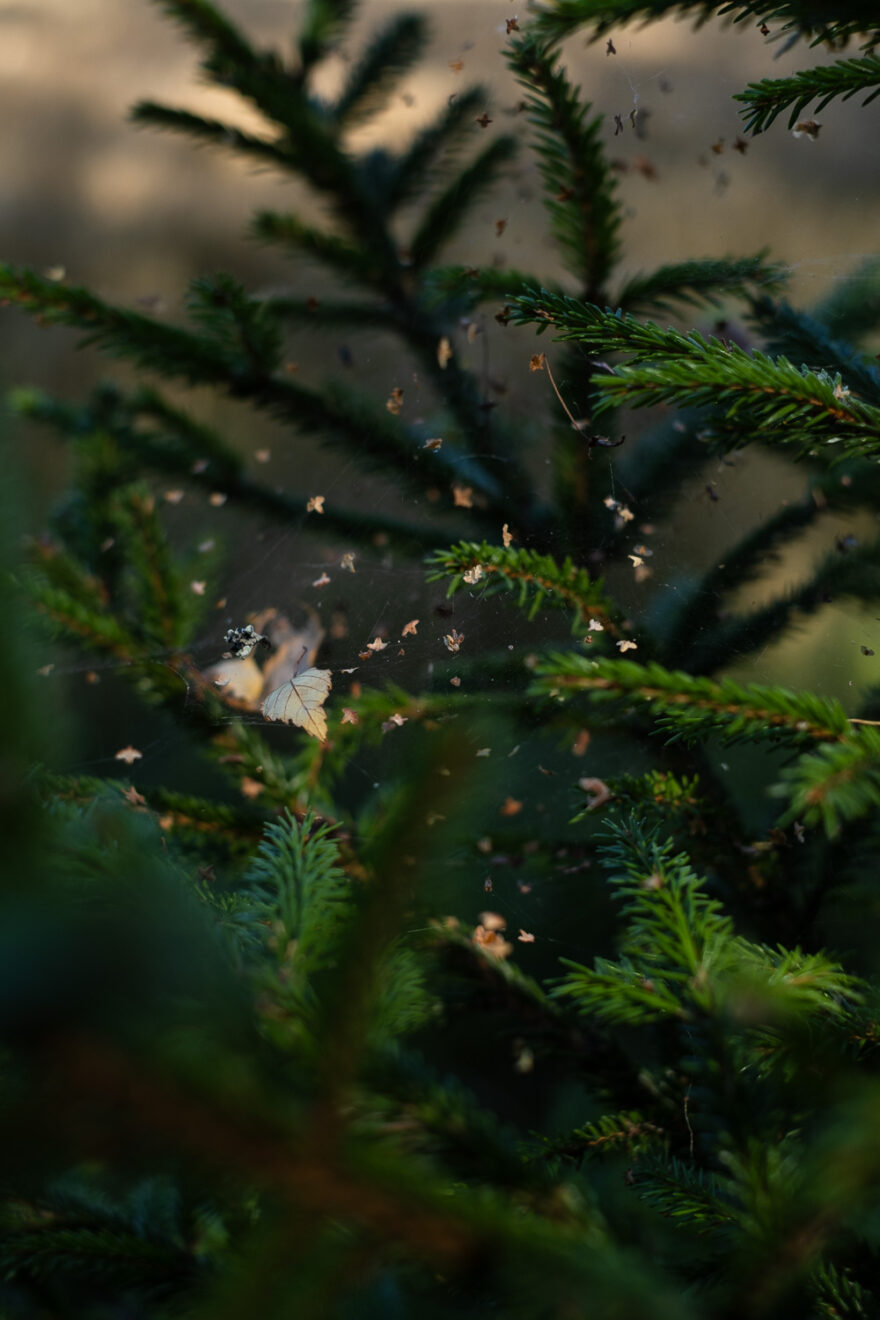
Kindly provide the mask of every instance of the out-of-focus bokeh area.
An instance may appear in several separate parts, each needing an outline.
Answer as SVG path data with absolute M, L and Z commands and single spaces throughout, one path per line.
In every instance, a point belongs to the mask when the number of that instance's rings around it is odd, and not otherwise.
M 131 126 L 126 111 L 141 97 L 181 106 L 253 129 L 260 125 L 237 98 L 199 83 L 196 52 L 150 0 L 31 0 L 0 5 L 0 106 L 2 112 L 0 256 L 88 287 L 113 301 L 180 317 L 187 281 L 201 274 L 226 269 L 255 291 L 285 288 L 320 299 L 327 286 L 324 273 L 246 239 L 248 219 L 259 207 L 321 215 L 319 205 L 288 180 L 253 170 L 232 155 Z M 622 276 L 666 262 L 696 257 L 747 254 L 766 247 L 790 268 L 789 299 L 807 306 L 852 277 L 876 244 L 880 138 L 874 130 L 878 109 L 837 102 L 822 112 L 819 139 L 792 136 L 783 117 L 764 135 L 745 141 L 732 94 L 753 80 L 795 71 L 818 58 L 801 43 L 782 53 L 752 25 L 729 28 L 670 22 L 613 32 L 614 55 L 601 42 L 574 41 L 567 52 L 571 70 L 605 121 L 608 152 L 617 165 L 625 216 Z M 399 146 L 461 87 L 478 80 L 491 89 L 490 126 L 473 128 L 474 150 L 499 130 L 522 136 L 520 160 L 442 256 L 451 263 L 506 263 L 547 278 L 560 275 L 541 203 L 540 181 L 516 87 L 504 64 L 505 24 L 518 7 L 498 0 L 435 0 L 427 7 L 434 35 L 428 57 L 398 90 L 379 122 L 352 136 L 352 147 Z M 717 561 L 754 519 L 803 492 L 805 477 L 753 449 L 696 476 L 668 524 L 654 532 L 653 580 L 633 593 L 634 611 L 655 591 L 676 591 L 685 576 Z M 229 521 L 190 493 L 181 506 L 167 510 L 184 543 L 216 536 L 228 558 L 220 579 L 217 639 L 239 612 L 310 595 L 311 583 L 340 552 L 293 528 Z M 318 493 L 345 506 L 367 501 L 380 511 L 400 496 L 309 441 L 295 439 L 271 422 L 207 392 L 177 392 L 195 412 L 216 425 L 248 454 L 271 451 L 259 475 L 302 495 Z M 861 655 L 880 635 L 876 621 L 852 606 L 831 605 L 746 666 L 751 676 L 849 698 L 875 680 L 876 659 Z M 2 386 L 35 385 L 75 400 L 103 376 L 131 380 L 128 368 L 76 348 L 76 333 L 38 328 L 12 308 L 0 312 Z M 558 407 L 546 377 L 527 370 L 536 343 L 530 332 L 496 326 L 487 307 L 484 334 L 471 344 L 462 328 L 454 350 L 496 381 L 498 408 L 527 419 L 536 481 L 546 472 L 545 436 Z M 421 396 L 400 343 L 374 334 L 340 332 L 338 337 L 292 333 L 289 353 L 303 382 L 339 375 L 383 398 L 405 384 L 410 419 L 437 402 Z M 425 594 L 417 565 L 406 571 L 377 554 L 372 577 L 351 584 L 364 633 L 418 613 Z M 66 457 L 56 439 L 11 421 L 26 452 L 35 527 L 64 486 Z M 288 50 L 300 9 L 295 0 L 226 0 L 224 8 L 257 42 Z M 843 520 L 828 518 L 748 589 L 748 604 L 803 579 L 815 557 L 832 549 Z M 351 34 L 354 53 L 382 18 L 402 7 L 394 0 L 364 0 Z M 339 61 L 326 69 L 328 91 L 342 72 Z M 334 601 L 326 594 L 319 603 L 329 627 Z M 872 536 L 871 518 L 845 530 Z M 711 331 L 715 315 L 698 314 L 698 327 Z M 431 511 L 409 506 L 410 518 Z

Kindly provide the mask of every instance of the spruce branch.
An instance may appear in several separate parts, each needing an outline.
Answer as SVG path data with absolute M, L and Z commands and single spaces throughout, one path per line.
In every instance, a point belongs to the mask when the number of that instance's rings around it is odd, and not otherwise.
M 403 74 L 409 70 L 423 52 L 428 36 L 427 26 L 423 16 L 414 14 L 401 14 L 391 18 L 375 36 L 349 74 L 339 97 L 332 108 L 332 115 L 337 124 L 347 129 L 380 112 Z
M 210 493 L 220 487 L 231 500 L 271 517 L 287 521 L 302 518 L 307 499 L 253 480 L 246 475 L 241 457 L 218 433 L 167 401 L 156 391 L 144 387 L 127 396 L 113 386 L 103 385 L 96 389 L 89 403 L 78 408 L 31 389 L 15 390 L 10 397 L 13 408 L 31 419 L 52 427 L 69 441 L 93 433 L 110 433 L 121 448 L 147 470 L 179 477 Z M 384 543 L 407 554 L 423 554 L 450 535 L 388 515 L 373 514 L 362 508 L 340 509 L 330 503 L 313 529 L 328 537 L 343 537 L 372 545 L 380 535 Z
M 803 453 L 817 446 L 836 446 L 834 456 L 880 457 L 880 408 L 862 400 L 848 390 L 839 377 L 796 368 L 783 357 L 774 360 L 759 353 L 748 354 L 734 346 L 709 345 L 690 361 L 672 360 L 652 366 L 625 366 L 595 382 L 600 398 L 598 413 L 621 406 L 638 408 L 667 404 L 724 410 L 719 433 L 727 443 L 760 439 L 766 444 L 797 446 Z
M 613 28 L 637 20 L 649 22 L 670 14 L 686 15 L 693 18 L 698 28 L 714 16 L 730 19 L 733 23 L 752 22 L 756 25 L 781 24 L 782 34 L 791 31 L 809 37 L 813 45 L 823 41 L 844 41 L 854 35 L 867 35 L 869 44 L 878 30 L 873 0 L 848 0 L 845 6 L 834 5 L 828 0 L 719 0 L 628 0 L 551 0 L 551 7 L 540 13 L 538 20 L 539 31 L 553 42 L 561 41 L 583 27 L 591 27 L 590 40 L 597 40 Z
M 829 333 L 840 331 L 849 341 L 857 343 L 867 334 L 875 330 L 880 320 L 880 257 L 869 257 L 861 261 L 850 274 L 837 278 L 827 294 L 813 310 L 813 316 L 828 329 Z
M 286 173 L 296 168 L 297 163 L 295 155 L 281 137 L 273 140 L 257 136 L 224 122 L 208 118 L 183 109 L 173 108 L 144 99 L 132 107 L 130 118 L 133 124 L 152 127 L 159 130 L 185 134 L 199 142 L 225 147 Z
M 589 299 L 600 299 L 618 255 L 621 208 L 615 195 L 616 181 L 605 156 L 601 135 L 602 115 L 590 117 L 591 104 L 583 101 L 549 48 L 528 35 L 512 41 L 507 61 L 526 93 L 526 102 L 545 189 L 545 204 L 566 269 L 578 277 Z
M 813 369 L 839 375 L 846 388 L 856 391 L 862 397 L 880 407 L 880 371 L 862 354 L 849 343 L 832 336 L 824 324 L 812 316 L 787 304 L 762 296 L 751 300 L 748 319 L 761 335 L 768 351 L 807 365 Z
M 320 392 L 296 384 L 286 376 L 273 374 L 278 352 L 278 332 L 265 305 L 244 295 L 235 284 L 224 277 L 199 283 L 194 293 L 193 310 L 208 323 L 210 333 L 195 334 L 107 304 L 84 290 L 63 288 L 28 271 L 18 272 L 0 265 L 0 292 L 50 323 L 71 324 L 87 330 L 86 341 L 148 368 L 195 383 L 216 383 L 235 397 L 246 398 L 286 423 L 351 448 L 375 467 L 389 466 L 420 490 L 436 484 L 438 467 L 451 481 L 462 480 L 477 489 L 487 503 L 475 516 L 494 520 L 510 512 L 499 483 L 479 461 L 448 446 L 431 456 L 432 464 L 413 462 L 415 446 L 406 429 L 378 410 L 368 420 L 363 399 L 336 382 Z M 363 434 L 368 425 L 373 439 L 368 452 L 363 449 Z
M 287 810 L 280 821 L 266 825 L 264 838 L 243 882 L 262 908 L 274 964 L 271 979 L 278 1004 L 305 1009 L 313 994 L 309 983 L 320 972 L 332 966 L 338 953 L 343 930 L 353 916 L 352 883 L 341 866 L 339 849 L 333 837 L 333 827 L 307 813 L 300 822 Z M 264 978 L 264 993 L 270 983 Z
M 230 65 L 249 66 L 255 62 L 256 57 L 251 47 L 238 28 L 223 16 L 218 8 L 207 0 L 153 0 L 157 5 L 188 34 L 191 40 L 207 46 L 217 60 L 222 59 Z
M 722 429 L 727 438 L 757 438 L 777 444 L 796 444 L 806 451 L 815 445 L 838 446 L 834 454 L 870 457 L 880 453 L 880 409 L 854 395 L 839 378 L 794 367 L 784 356 L 775 359 L 712 339 L 706 340 L 694 330 L 687 335 L 586 303 L 543 291 L 514 299 L 514 319 L 518 324 L 536 323 L 542 328 L 554 327 L 558 339 L 579 341 L 591 353 L 622 352 L 630 361 L 593 381 L 600 401 L 596 413 L 622 405 L 640 407 L 673 403 L 681 407 L 711 407 L 722 411 Z
M 308 0 L 307 6 L 298 40 L 302 76 L 308 73 L 314 65 L 327 56 L 339 42 L 357 7 L 357 0 Z
M 668 741 L 696 741 L 711 733 L 719 734 L 726 743 L 783 737 L 796 746 L 823 741 L 835 742 L 848 735 L 850 728 L 845 712 L 838 702 L 809 693 L 793 693 L 783 688 L 755 684 L 741 685 L 728 678 L 718 681 L 666 669 L 655 663 L 644 665 L 625 660 L 593 660 L 572 652 L 556 654 L 536 665 L 534 691 L 545 696 L 585 692 L 598 701 L 624 701 L 633 709 L 645 709 L 658 718 L 658 728 L 669 735 Z
M 753 296 L 756 291 L 767 291 L 779 287 L 785 279 L 785 268 L 782 264 L 768 261 L 766 250 L 749 257 L 735 258 L 713 258 L 681 262 L 663 266 L 648 274 L 634 276 L 621 288 L 617 296 L 618 305 L 630 314 L 648 311 L 670 311 L 676 303 L 697 306 L 708 304 L 717 306 L 724 298 Z
M 528 291 L 533 285 L 533 277 L 522 272 L 506 267 L 499 269 L 488 267 L 479 268 L 454 265 L 426 270 L 423 279 L 423 285 L 429 304 L 451 301 L 456 305 L 469 310 L 491 299 L 507 300 Z
M 467 89 L 445 106 L 436 120 L 417 132 L 410 145 L 392 162 L 390 179 L 385 192 L 388 209 L 393 211 L 416 196 L 430 180 L 439 159 L 454 149 L 460 139 L 471 133 L 476 116 L 486 103 L 486 92 L 482 87 L 476 86 Z
M 348 328 L 352 330 L 389 330 L 395 328 L 396 322 L 391 310 L 375 303 L 336 300 L 332 301 L 322 299 L 318 308 L 313 299 L 289 296 L 284 294 L 272 294 L 261 300 L 274 317 L 297 326 L 307 326 L 312 330 Z
M 429 567 L 428 582 L 450 578 L 447 597 L 468 586 L 474 586 L 482 595 L 492 595 L 504 590 L 518 592 L 517 606 L 528 609 L 527 617 L 532 620 L 542 607 L 553 607 L 572 612 L 572 632 L 585 628 L 592 617 L 598 619 L 613 637 L 620 632 L 620 614 L 605 593 L 601 580 L 592 580 L 586 570 L 576 567 L 568 557 L 560 566 L 551 556 L 526 549 L 503 548 L 486 543 L 462 542 L 446 550 L 438 551 L 426 560 Z
M 713 982 L 730 958 L 734 927 L 716 900 L 708 896 L 687 855 L 674 853 L 671 839 L 661 844 L 631 816 L 624 821 L 611 824 L 603 854 L 604 865 L 616 872 L 612 881 L 614 897 L 621 905 L 626 924 L 618 961 L 598 957 L 592 969 L 565 959 L 566 975 L 555 991 L 556 996 L 573 1000 L 578 1012 L 612 1026 L 687 1019 L 697 1012 L 711 1011 L 714 995 Z
M 838 835 L 844 823 L 875 813 L 880 805 L 880 730 L 861 725 L 852 728 L 849 736 L 817 748 L 815 752 L 804 755 L 794 765 L 783 770 L 781 783 L 774 791 L 778 796 L 787 798 L 789 805 L 783 821 L 801 820 L 808 825 L 823 825 L 829 838 Z
M 370 286 L 383 288 L 383 273 L 381 265 L 367 248 L 350 240 L 309 225 L 291 213 L 259 211 L 251 223 L 251 233 L 257 239 L 290 247 L 322 262 L 335 272 Z
M 801 71 L 786 78 L 762 80 L 749 84 L 743 92 L 734 94 L 734 100 L 741 102 L 745 131 L 757 134 L 766 131 L 780 114 L 791 107 L 788 126 L 792 128 L 806 107 L 817 100 L 814 113 L 820 113 L 830 102 L 839 97 L 845 100 L 862 92 L 868 93 L 862 104 L 867 105 L 880 94 L 880 57 L 869 54 Z
M 188 641 L 192 627 L 200 612 L 198 598 L 188 591 L 176 563 L 156 509 L 155 499 L 147 490 L 134 487 L 121 492 L 116 502 L 116 524 L 123 549 L 125 568 L 124 593 L 126 597 L 124 613 L 130 618 L 132 629 L 144 645 L 172 650 L 180 649 Z
M 772 1038 L 781 1020 L 845 1020 L 847 1002 L 860 996 L 859 983 L 826 955 L 758 944 L 735 935 L 732 921 L 692 867 L 688 855 L 675 852 L 671 839 L 659 844 L 655 830 L 647 829 L 635 813 L 609 826 L 602 862 L 613 874 L 611 882 L 615 899 L 621 903 L 625 925 L 616 962 L 597 957 L 593 969 L 563 959 L 568 972 L 555 991 L 558 996 L 573 999 L 579 1012 L 609 1025 L 640 1025 L 670 1019 L 679 1023 L 725 1017 L 753 994 L 746 1033 L 760 1028 Z M 706 1039 L 728 1052 L 731 1042 L 722 1046 L 715 1032 Z M 704 1058 L 708 1078 L 712 1076 L 713 1062 Z
M 516 139 L 509 136 L 501 136 L 496 138 L 469 164 L 458 173 L 427 206 L 409 242 L 414 267 L 420 271 L 434 261 L 436 254 L 459 230 L 469 215 L 470 209 L 477 200 L 494 185 L 507 165 L 512 161 L 517 149 Z
M 846 553 L 833 552 L 822 560 L 811 577 L 801 585 L 749 613 L 729 617 L 715 627 L 707 637 L 696 636 L 685 656 L 690 671 L 700 673 L 710 672 L 730 662 L 732 656 L 742 657 L 767 644 L 789 624 L 795 612 L 813 613 L 831 600 L 847 598 L 875 602 L 878 596 L 877 575 L 880 564 L 880 540 Z M 682 655 L 674 657 L 681 663 Z
M 662 1128 L 649 1120 L 639 1110 L 626 1110 L 605 1114 L 597 1120 L 576 1129 L 570 1134 L 547 1143 L 546 1154 L 558 1153 L 568 1158 L 575 1156 L 586 1156 L 591 1159 L 617 1156 L 622 1153 L 633 1159 L 638 1159 L 654 1146 L 662 1145 L 665 1135 Z
M 746 534 L 736 545 L 725 549 L 723 562 L 710 568 L 690 593 L 664 641 L 664 655 L 679 662 L 698 641 L 707 621 L 716 617 L 725 595 L 754 579 L 765 570 L 768 560 L 775 558 L 787 542 L 813 524 L 823 512 L 823 503 L 810 495 L 798 503 L 787 504 Z
M 695 331 L 685 334 L 670 328 L 662 329 L 650 321 L 643 322 L 621 310 L 601 309 L 587 301 L 541 288 L 533 288 L 513 300 L 512 320 L 516 325 L 535 324 L 539 335 L 552 328 L 556 340 L 578 342 L 590 353 L 626 353 L 634 363 L 687 358 L 714 345 L 721 346 L 718 340 L 706 340 Z
M 648 1156 L 641 1159 L 639 1166 L 638 1192 L 641 1199 L 665 1216 L 674 1216 L 678 1222 L 697 1225 L 699 1233 L 717 1241 L 720 1233 L 727 1235 L 738 1222 L 737 1208 L 728 1189 L 716 1175 L 696 1165 L 679 1160 Z

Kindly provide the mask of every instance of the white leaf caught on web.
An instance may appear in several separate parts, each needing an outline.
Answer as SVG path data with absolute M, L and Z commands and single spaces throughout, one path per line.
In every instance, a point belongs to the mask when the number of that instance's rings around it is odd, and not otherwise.
M 330 670 L 310 668 L 297 675 L 267 695 L 262 703 L 262 712 L 266 719 L 296 725 L 322 742 L 327 739 L 327 720 L 323 706 L 332 685 L 332 674 Z

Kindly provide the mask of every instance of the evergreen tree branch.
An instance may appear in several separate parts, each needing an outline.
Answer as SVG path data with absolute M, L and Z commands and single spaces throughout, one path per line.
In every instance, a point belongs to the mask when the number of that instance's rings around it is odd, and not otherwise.
M 847 388 L 854 390 L 864 398 L 880 406 L 880 371 L 864 356 L 845 341 L 832 337 L 823 323 L 802 311 L 793 309 L 785 302 L 776 302 L 767 297 L 752 299 L 749 309 L 749 320 L 761 334 L 769 353 L 798 361 L 814 370 L 821 370 L 839 375 Z
M 507 59 L 521 86 L 525 89 L 528 112 L 545 187 L 545 204 L 566 268 L 578 277 L 588 299 L 598 301 L 617 259 L 619 248 L 620 205 L 615 195 L 616 181 L 606 159 L 601 137 L 602 115 L 588 118 L 591 109 L 570 82 L 549 48 L 528 35 L 513 41 Z
M 116 501 L 116 525 L 123 548 L 125 567 L 124 593 L 127 598 L 125 612 L 131 620 L 132 630 L 148 648 L 180 649 L 189 638 L 192 626 L 202 609 L 194 595 L 188 591 L 176 564 L 156 510 L 154 498 L 143 488 L 132 487 L 120 493 Z
M 780 785 L 773 790 L 777 796 L 787 798 L 789 804 L 783 821 L 800 820 L 810 826 L 821 824 L 831 839 L 839 834 L 843 824 L 875 813 L 880 805 L 880 731 L 872 727 L 856 726 L 846 738 L 824 744 L 813 752 L 802 756 L 794 765 L 783 770 Z
M 818 445 L 837 446 L 834 455 L 880 456 L 880 408 L 862 401 L 841 384 L 840 378 L 796 368 L 783 357 L 774 360 L 756 352 L 750 355 L 735 347 L 710 346 L 690 361 L 670 361 L 652 366 L 620 367 L 615 375 L 599 378 L 596 386 L 601 398 L 598 412 L 619 406 L 644 407 L 673 403 L 683 407 L 708 407 L 725 410 L 719 433 L 729 443 L 735 436 L 741 442 L 760 438 L 765 444 L 795 445 L 805 452 Z
M 780 263 L 768 262 L 766 250 L 751 257 L 695 260 L 662 266 L 649 274 L 633 276 L 618 293 L 617 302 L 628 313 L 643 313 L 647 311 L 670 311 L 676 302 L 696 306 L 705 304 L 718 305 L 724 298 L 753 296 L 756 290 L 769 290 L 778 287 L 785 279 L 785 267 Z
M 484 88 L 477 86 L 469 88 L 455 97 L 445 106 L 436 120 L 418 132 L 410 145 L 392 164 L 391 175 L 385 194 L 389 211 L 394 211 L 402 204 L 413 199 L 426 184 L 439 158 L 454 148 L 458 139 L 466 133 L 470 133 L 477 114 L 485 107 L 486 95 Z
M 121 448 L 148 470 L 181 478 L 209 493 L 220 488 L 232 501 L 286 522 L 302 519 L 311 492 L 298 496 L 252 480 L 244 472 L 242 459 L 216 432 L 170 404 L 153 389 L 140 389 L 128 398 L 113 386 L 99 386 L 89 404 L 78 408 L 31 389 L 12 391 L 11 405 L 23 415 L 57 430 L 67 439 L 109 431 Z M 360 543 L 374 544 L 379 535 L 385 544 L 406 554 L 423 554 L 451 538 L 449 534 L 384 514 L 378 515 L 361 508 L 339 509 L 330 503 L 312 529 L 328 537 L 354 538 Z M 139 424 L 142 418 L 157 425 L 148 429 Z
M 533 287 L 533 277 L 522 272 L 506 267 L 499 269 L 488 267 L 478 268 L 457 265 L 430 269 L 424 273 L 423 286 L 430 304 L 450 300 L 468 311 L 487 301 L 494 299 L 506 300 L 518 296 Z M 495 319 L 502 320 L 503 313 Z
M 790 622 L 794 612 L 813 613 L 830 601 L 850 597 L 858 600 L 875 602 L 878 597 L 877 573 L 880 566 L 880 541 L 844 554 L 837 552 L 826 557 L 808 580 L 786 594 L 747 614 L 726 619 L 705 638 L 698 635 L 687 652 L 674 654 L 678 663 L 685 661 L 690 672 L 701 673 L 711 672 L 729 663 L 733 655 L 739 659 L 772 641 Z
M 222 59 L 231 65 L 249 66 L 256 62 L 255 53 L 238 28 L 224 17 L 216 6 L 205 0 L 153 0 L 161 9 L 184 29 L 191 40 L 208 46 L 218 60 Z
M 758 352 L 748 354 L 737 346 L 705 339 L 695 331 L 687 335 L 624 315 L 598 309 L 580 301 L 542 291 L 514 299 L 514 319 L 518 324 L 536 323 L 543 328 L 553 325 L 558 339 L 579 341 L 591 353 L 621 352 L 629 355 L 629 363 L 595 379 L 595 388 L 601 399 L 596 413 L 622 405 L 637 407 L 674 403 L 681 407 L 712 407 L 725 410 L 722 425 L 725 435 L 747 439 L 759 430 L 762 442 L 800 445 L 805 451 L 816 445 L 839 446 L 835 454 L 880 455 L 880 409 L 856 397 L 839 379 L 795 367 L 783 357 L 774 360 Z
M 297 168 L 297 158 L 283 138 L 272 140 L 254 135 L 224 122 L 198 115 L 183 109 L 173 108 L 144 99 L 133 107 L 129 116 L 133 123 L 166 131 L 181 133 L 203 143 L 221 146 L 255 159 L 286 173 Z
M 837 333 L 838 327 L 849 341 L 858 343 L 865 335 L 875 330 L 880 322 L 880 258 L 868 257 L 857 266 L 851 274 L 837 278 L 826 296 L 813 310 L 813 316 L 832 333 Z
M 333 117 L 340 126 L 350 128 L 382 110 L 401 76 L 409 70 L 423 52 L 428 35 L 426 22 L 422 16 L 413 14 L 402 14 L 391 18 L 372 40 L 351 72 L 332 110 Z
M 273 294 L 261 300 L 274 317 L 299 325 L 307 325 L 316 330 L 326 327 L 337 330 L 341 327 L 347 327 L 353 330 L 363 329 L 386 330 L 396 328 L 395 318 L 390 310 L 375 303 L 321 300 L 317 307 L 314 299 L 304 299 L 281 294 Z
M 731 19 L 735 23 L 752 21 L 756 26 L 780 23 L 782 32 L 795 31 L 809 37 L 814 45 L 822 41 L 843 41 L 852 36 L 864 34 L 871 40 L 878 31 L 872 0 L 848 0 L 845 6 L 834 5 L 827 0 L 714 0 L 641 0 L 551 0 L 551 7 L 540 14 L 538 21 L 539 31 L 554 42 L 562 41 L 584 26 L 591 27 L 590 40 L 597 40 L 612 29 L 636 20 L 647 22 L 672 14 L 692 17 L 698 27 L 714 16 Z
M 620 633 L 620 615 L 605 593 L 601 581 L 592 580 L 586 570 L 576 568 L 569 558 L 559 565 L 549 556 L 525 549 L 504 548 L 486 543 L 461 542 L 447 550 L 438 551 L 428 558 L 428 581 L 450 579 L 447 597 L 468 586 L 474 587 L 483 595 L 492 595 L 504 590 L 517 590 L 519 608 L 528 608 L 528 618 L 533 619 L 541 608 L 556 607 L 572 612 L 572 631 L 585 628 L 592 617 L 601 622 L 613 637 Z
M 725 549 L 723 562 L 711 568 L 692 591 L 664 642 L 664 655 L 670 660 L 681 664 L 683 658 L 698 641 L 707 624 L 715 619 L 726 594 L 755 579 L 766 567 L 769 560 L 777 556 L 785 543 L 811 525 L 823 511 L 822 503 L 809 496 L 798 503 L 787 504 L 745 535 L 736 545 Z
M 476 460 L 447 446 L 431 456 L 431 465 L 413 462 L 413 443 L 405 429 L 379 413 L 370 419 L 372 442 L 368 451 L 364 451 L 365 403 L 339 385 L 330 385 L 320 394 L 274 373 L 277 331 L 265 306 L 236 292 L 228 298 L 225 285 L 206 281 L 197 305 L 199 314 L 224 316 L 211 335 L 198 335 L 107 304 L 84 290 L 63 288 L 30 272 L 0 266 L 0 292 L 51 323 L 69 324 L 88 329 L 86 341 L 118 355 L 134 359 L 139 365 L 196 383 L 217 383 L 235 397 L 243 397 L 299 429 L 327 436 L 332 441 L 350 447 L 374 466 L 388 465 L 419 489 L 436 486 L 437 468 L 451 481 L 468 482 L 479 491 L 487 503 L 474 516 L 493 521 L 511 512 L 497 480 Z
M 713 732 L 727 743 L 783 737 L 794 745 L 839 741 L 850 733 L 850 725 L 840 703 L 808 693 L 793 693 L 783 688 L 755 684 L 741 685 L 727 678 L 716 681 L 666 669 L 655 663 L 643 665 L 627 660 L 591 659 L 572 652 L 555 654 L 535 667 L 535 693 L 560 696 L 574 692 L 586 692 L 599 701 L 623 701 L 635 710 L 647 710 L 657 718 L 657 728 L 669 735 L 668 741 L 696 741 Z
M 629 355 L 631 363 L 688 358 L 713 346 L 722 347 L 718 340 L 706 340 L 695 330 L 687 334 L 668 328 L 662 329 L 650 321 L 643 322 L 622 311 L 603 310 L 587 301 L 544 289 L 533 289 L 514 299 L 512 319 L 516 325 L 535 324 L 539 334 L 553 328 L 555 340 L 575 341 L 591 353 L 605 354 L 619 352 Z
M 462 226 L 476 200 L 495 184 L 503 170 L 512 161 L 517 149 L 516 139 L 508 135 L 496 138 L 468 165 L 429 203 L 418 224 L 409 244 L 414 267 L 419 271 L 433 262 L 439 249 L 446 245 Z
M 298 40 L 302 76 L 308 73 L 314 65 L 327 56 L 339 42 L 357 7 L 357 0 L 309 0 Z
M 780 114 L 791 107 L 788 127 L 793 128 L 800 115 L 813 100 L 818 101 L 813 113 L 820 113 L 830 102 L 839 97 L 845 100 L 861 92 L 869 92 L 862 105 L 867 105 L 880 94 L 880 57 L 870 54 L 861 57 L 839 60 L 830 65 L 800 71 L 786 78 L 762 80 L 749 84 L 743 92 L 734 94 L 734 100 L 741 102 L 745 131 L 755 133 L 765 132 Z
M 339 236 L 306 224 L 293 214 L 261 211 L 256 214 L 251 224 L 251 234 L 260 240 L 292 247 L 310 257 L 315 257 L 333 271 L 373 287 L 383 287 L 382 268 L 367 248 Z

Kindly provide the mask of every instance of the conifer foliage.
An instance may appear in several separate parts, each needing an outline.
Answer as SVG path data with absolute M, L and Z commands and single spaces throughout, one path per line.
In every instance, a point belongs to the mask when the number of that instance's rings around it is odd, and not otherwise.
M 151 382 L 62 401 L 18 382 L 12 406 L 54 430 L 72 449 L 72 487 L 0 590 L 8 622 L 0 997 L 5 1173 L 0 1195 L 0 1310 L 4 1316 L 420 1317 L 501 1316 L 747 1320 L 880 1315 L 877 866 L 880 855 L 880 711 L 726 673 L 835 597 L 877 608 L 879 543 L 842 542 L 795 591 L 743 610 L 735 593 L 827 515 L 874 508 L 880 488 L 880 376 L 862 342 L 880 322 L 880 301 L 842 295 L 807 314 L 778 299 L 785 271 L 764 254 L 682 261 L 621 281 L 621 215 L 604 122 L 566 72 L 560 39 L 678 10 L 705 22 L 716 13 L 815 40 L 861 39 L 865 54 L 742 93 L 747 128 L 877 85 L 875 18 L 866 6 L 552 0 L 539 14 L 509 21 L 508 64 L 520 84 L 566 286 L 546 287 L 528 272 L 447 264 L 470 213 L 512 160 L 518 142 L 487 128 L 484 93 L 464 89 L 400 151 L 355 151 L 350 131 L 380 113 L 426 47 L 422 18 L 395 14 L 351 59 L 335 100 L 314 90 L 324 62 L 345 47 L 352 0 L 303 0 L 292 56 L 260 49 L 209 0 L 162 0 L 161 7 L 200 49 L 204 75 L 260 112 L 259 133 L 151 102 L 135 107 L 136 123 L 186 135 L 306 182 L 333 219 L 328 229 L 294 214 L 260 213 L 252 234 L 297 261 L 322 264 L 342 291 L 314 305 L 282 293 L 256 296 L 226 273 L 194 281 L 181 326 L 26 270 L 0 267 L 2 298 L 151 374 Z M 510 647 L 478 646 L 449 611 L 422 690 L 369 680 L 387 640 L 367 642 L 357 676 L 319 636 L 301 649 L 333 672 L 326 740 L 298 727 L 267 731 L 261 710 L 282 679 L 254 658 L 273 620 L 230 631 L 242 670 L 210 670 L 198 647 L 225 567 L 210 544 L 189 561 L 168 533 L 161 494 L 168 476 L 220 506 L 286 525 L 312 512 L 316 535 L 418 564 L 475 618 L 507 612 Z M 119 748 L 120 775 L 87 776 L 52 754 L 29 614 L 71 654 L 119 679 L 209 765 L 202 790 L 140 781 L 138 747 Z M 701 578 L 673 594 L 652 573 L 646 538 L 710 461 L 751 444 L 803 466 L 805 495 L 743 531 Z M 179 384 L 211 387 L 274 417 L 296 448 L 308 436 L 419 498 L 450 492 L 431 524 L 256 481 L 234 443 L 168 393 Z M 431 419 L 405 422 L 398 403 L 327 380 L 306 386 L 284 369 L 288 339 L 315 324 L 389 331 L 436 390 Z M 531 432 L 492 401 L 452 348 L 459 322 L 485 306 L 522 346 L 523 369 L 545 374 L 562 407 L 549 439 L 553 492 L 538 490 L 525 452 Z M 665 322 L 737 298 L 760 349 Z M 620 409 L 661 405 L 667 415 L 620 448 Z M 577 395 L 563 400 L 537 330 L 556 341 Z M 0 529 L 10 561 L 16 545 L 15 500 L 3 490 Z M 636 610 L 625 586 L 633 572 L 651 603 Z M 416 618 L 401 626 L 400 644 L 428 631 Z

